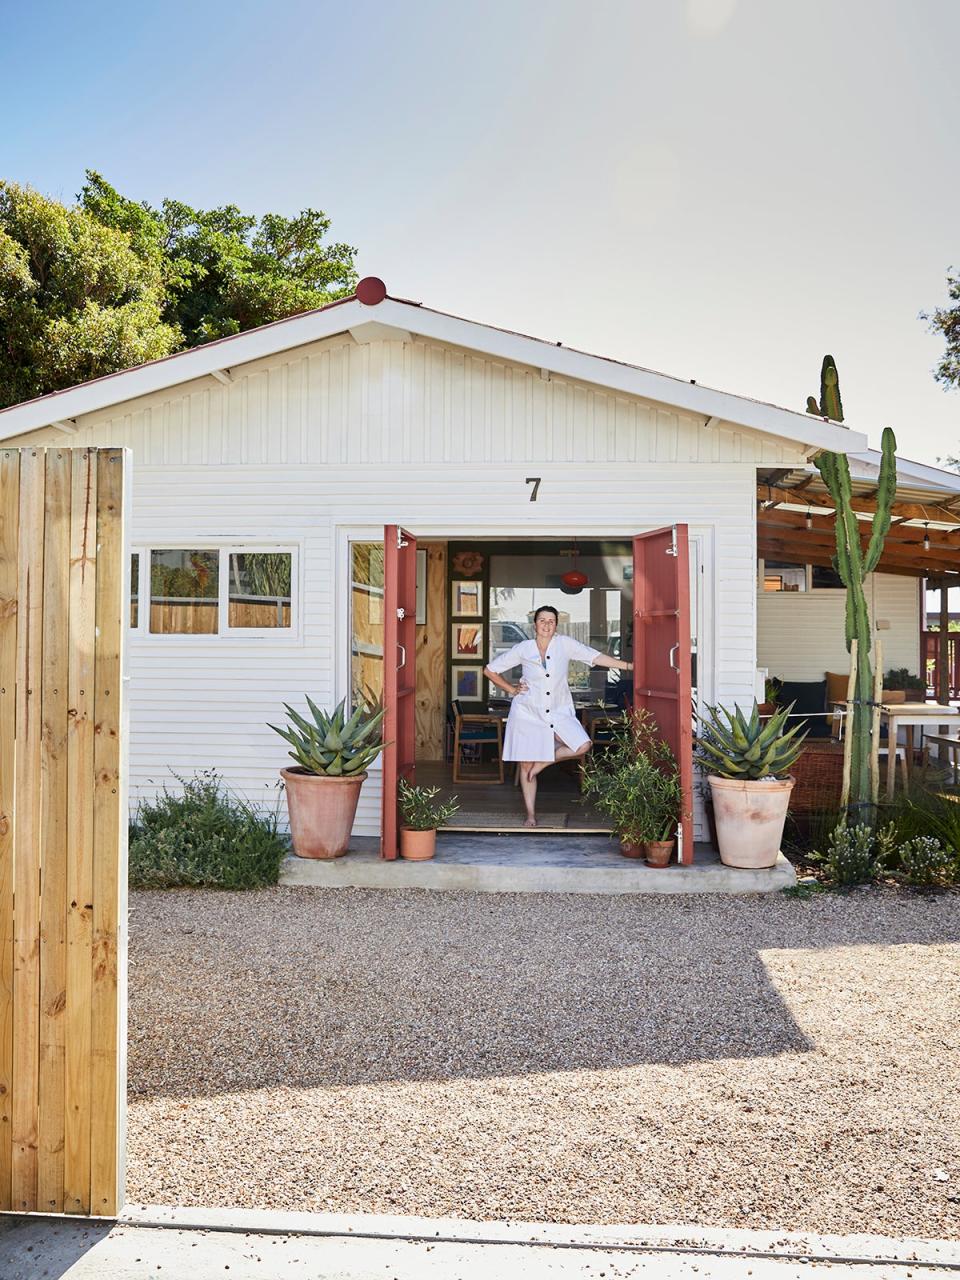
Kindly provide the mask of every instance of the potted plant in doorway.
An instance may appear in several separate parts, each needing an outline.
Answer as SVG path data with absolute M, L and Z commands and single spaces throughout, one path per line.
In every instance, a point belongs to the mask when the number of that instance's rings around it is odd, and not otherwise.
M 706 717 L 699 717 L 702 728 L 697 740 L 697 761 L 706 773 L 711 791 L 720 857 L 724 865 L 751 869 L 773 867 L 778 857 L 794 779 L 789 772 L 803 749 L 805 720 L 786 730 L 792 703 L 764 721 L 755 702 L 749 720 L 737 706 L 732 713 L 723 708 L 708 707 Z
M 384 748 L 380 730 L 384 716 L 383 707 L 363 702 L 348 719 L 344 698 L 330 715 L 322 710 L 307 696 L 311 721 L 284 704 L 290 724 L 285 728 L 269 725 L 294 748 L 288 754 L 297 762 L 295 767 L 281 770 L 287 801 L 294 854 L 300 857 L 318 859 L 334 859 L 346 853 L 362 784 L 367 776 L 366 770 Z
M 434 857 L 437 831 L 459 808 L 458 796 L 453 796 L 446 800 L 439 799 L 441 789 L 436 786 L 429 788 L 410 784 L 402 777 L 398 785 L 398 801 L 401 817 L 400 840 L 400 857 L 410 860 L 427 860 Z
M 619 836 L 621 852 L 626 858 L 645 858 L 650 866 L 668 866 L 675 842 L 677 825 L 681 815 L 683 796 L 677 766 L 669 746 L 658 738 L 655 722 L 648 712 L 636 712 L 615 732 L 610 745 L 604 752 L 584 759 L 582 790 L 610 820 L 615 833 Z

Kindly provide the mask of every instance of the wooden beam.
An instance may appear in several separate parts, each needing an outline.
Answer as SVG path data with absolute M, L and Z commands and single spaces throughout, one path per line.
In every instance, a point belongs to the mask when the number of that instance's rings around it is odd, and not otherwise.
M 834 544 L 820 533 L 804 538 L 777 536 L 761 531 L 758 535 L 758 554 L 800 563 L 827 565 L 832 563 Z M 960 573 L 960 558 L 949 559 L 938 553 L 921 551 L 917 554 L 885 548 L 876 572 L 893 572 L 898 569 L 908 572 L 917 577 L 942 574 L 951 571 Z
M 934 503 L 926 504 L 906 502 L 893 502 L 891 514 L 909 520 L 929 521 L 953 525 L 957 519 L 957 512 L 951 509 L 951 505 Z M 757 484 L 757 499 L 761 504 L 774 504 L 797 502 L 797 497 L 793 490 L 772 485 Z M 834 510 L 834 505 L 829 494 L 818 491 L 805 491 L 799 501 L 803 505 Z M 876 503 L 873 499 L 854 497 L 851 504 L 854 511 L 870 514 L 876 512 Z
M 960 534 L 945 529 L 927 529 L 914 525 L 905 527 L 901 524 L 891 528 L 886 540 L 886 546 L 911 547 L 922 544 L 926 535 L 932 547 L 960 552 Z M 807 513 L 777 509 L 760 509 L 757 516 L 758 528 L 764 526 L 803 531 L 818 530 L 833 533 L 835 522 L 834 515 L 810 514 L 810 530 L 807 529 Z M 869 538 L 870 528 L 869 523 L 861 522 L 861 536 Z

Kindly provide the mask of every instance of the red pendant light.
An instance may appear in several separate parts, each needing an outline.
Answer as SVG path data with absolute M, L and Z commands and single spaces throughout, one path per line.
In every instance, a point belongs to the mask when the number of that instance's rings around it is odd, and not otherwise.
M 562 575 L 560 580 L 563 585 L 574 590 L 583 589 L 588 583 L 588 576 L 576 569 L 567 572 Z

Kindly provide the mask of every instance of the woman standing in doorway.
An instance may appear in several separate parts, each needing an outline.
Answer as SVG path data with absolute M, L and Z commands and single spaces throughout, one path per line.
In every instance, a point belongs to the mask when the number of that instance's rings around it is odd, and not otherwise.
M 565 635 L 557 635 L 558 611 L 551 606 L 541 606 L 534 614 L 535 638 L 520 643 L 494 659 L 484 670 L 485 677 L 512 698 L 505 734 L 503 760 L 520 762 L 520 780 L 527 816 L 524 826 L 536 827 L 537 775 L 556 761 L 583 757 L 591 748 L 590 738 L 577 718 L 567 678 L 570 661 L 580 661 L 592 666 L 632 671 L 633 664 L 606 655 Z M 521 665 L 522 678 L 515 686 L 501 674 Z

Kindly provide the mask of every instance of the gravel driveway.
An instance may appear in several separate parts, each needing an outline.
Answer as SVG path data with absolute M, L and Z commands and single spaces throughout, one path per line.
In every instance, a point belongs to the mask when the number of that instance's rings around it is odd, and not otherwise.
M 809 899 L 539 896 L 286 888 L 243 894 L 185 891 L 131 895 L 128 1197 L 132 1201 L 585 1223 L 674 1223 L 946 1237 L 960 1236 L 960 898 L 868 890 Z

